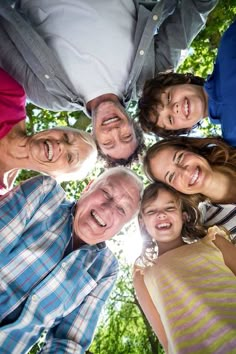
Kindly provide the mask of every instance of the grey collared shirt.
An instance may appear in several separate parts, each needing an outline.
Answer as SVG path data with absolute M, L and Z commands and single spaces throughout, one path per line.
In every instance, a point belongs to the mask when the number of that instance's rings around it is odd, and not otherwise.
M 131 99 L 137 99 L 145 81 L 153 77 L 158 72 L 177 67 L 180 59 L 181 51 L 187 48 L 206 22 L 207 16 L 217 3 L 217 0 L 162 0 L 158 1 L 136 2 L 137 20 L 135 32 L 135 53 L 134 58 L 124 93 L 120 98 L 126 106 Z M 26 91 L 28 98 L 38 106 L 54 110 L 64 110 L 69 111 L 82 110 L 87 111 L 79 92 L 74 92 L 73 86 L 52 51 L 20 12 L 10 6 L 10 0 L 1 0 L 0 7 L 0 65 L 21 83 Z

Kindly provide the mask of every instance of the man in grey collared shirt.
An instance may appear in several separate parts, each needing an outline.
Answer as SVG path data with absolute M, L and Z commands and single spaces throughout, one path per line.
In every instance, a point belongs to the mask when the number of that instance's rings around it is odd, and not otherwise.
M 131 121 L 124 109 L 131 99 L 137 99 L 145 81 L 153 77 L 158 72 L 177 67 L 182 50 L 186 49 L 205 23 L 208 15 L 218 0 L 164 0 L 156 1 L 114 0 L 70 0 L 17 0 L 15 10 L 9 4 L 12 0 L 1 0 L 0 7 L 0 65 L 21 83 L 26 91 L 28 98 L 38 106 L 54 110 L 83 110 L 92 117 L 94 135 L 101 153 L 113 162 L 125 164 L 138 154 L 142 142 L 142 138 L 135 123 Z

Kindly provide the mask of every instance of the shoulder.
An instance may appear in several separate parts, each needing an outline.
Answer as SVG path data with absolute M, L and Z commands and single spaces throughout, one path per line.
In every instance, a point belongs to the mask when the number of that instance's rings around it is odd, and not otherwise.
M 33 177 L 21 183 L 20 186 L 23 189 L 32 188 L 32 189 L 36 188 L 47 189 L 52 189 L 56 187 L 58 185 L 55 179 L 49 176 L 41 175 L 37 175 L 39 176 Z
M 222 54 L 222 55 L 226 53 L 226 52 L 230 52 L 235 53 L 236 49 L 235 47 L 236 43 L 236 21 L 234 21 L 224 33 L 221 39 L 218 52 L 218 56 Z
M 61 186 L 57 183 L 55 179 L 49 176 L 41 175 L 37 176 L 29 179 L 22 183 L 15 189 L 13 189 L 13 193 L 17 193 L 22 195 L 26 198 L 34 202 L 37 200 L 41 200 L 54 198 L 58 200 L 65 198 L 65 193 Z
M 12 90 L 13 91 L 19 95 L 20 94 L 24 95 L 25 97 L 25 93 L 23 87 L 11 76 L 5 71 L 1 68 L 0 69 L 0 89 L 1 93 L 3 91 L 6 93 L 12 94 Z

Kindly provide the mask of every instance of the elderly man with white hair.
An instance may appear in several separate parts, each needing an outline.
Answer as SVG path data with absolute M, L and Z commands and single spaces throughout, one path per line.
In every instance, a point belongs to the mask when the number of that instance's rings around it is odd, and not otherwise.
M 65 197 L 65 193 L 55 180 L 47 176 L 38 176 L 23 183 L 0 200 L 0 232 L 1 236 L 0 249 L 0 341 L 1 353 L 19 354 L 28 352 L 43 332 L 47 333 L 42 353 L 84 353 L 90 344 L 102 308 L 111 291 L 117 276 L 118 264 L 115 257 L 106 245 L 104 241 L 113 237 L 137 213 L 142 192 L 142 183 L 133 172 L 125 168 L 118 167 L 109 170 L 102 174 L 81 197 L 77 202 L 70 202 Z

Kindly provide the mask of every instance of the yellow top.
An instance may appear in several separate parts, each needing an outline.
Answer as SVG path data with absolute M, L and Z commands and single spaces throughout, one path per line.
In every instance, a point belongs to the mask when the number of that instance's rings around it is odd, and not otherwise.
M 215 237 L 215 233 L 220 234 L 219 229 L 211 228 L 205 238 L 194 243 L 185 245 L 165 253 L 156 259 L 156 264 L 143 270 L 144 280 L 147 288 L 161 318 L 168 340 L 168 354 L 177 353 L 182 354 L 189 353 L 193 354 L 212 353 L 217 354 L 228 353 L 236 353 L 236 277 L 229 268 L 225 265 L 221 251 L 215 245 L 212 241 Z

